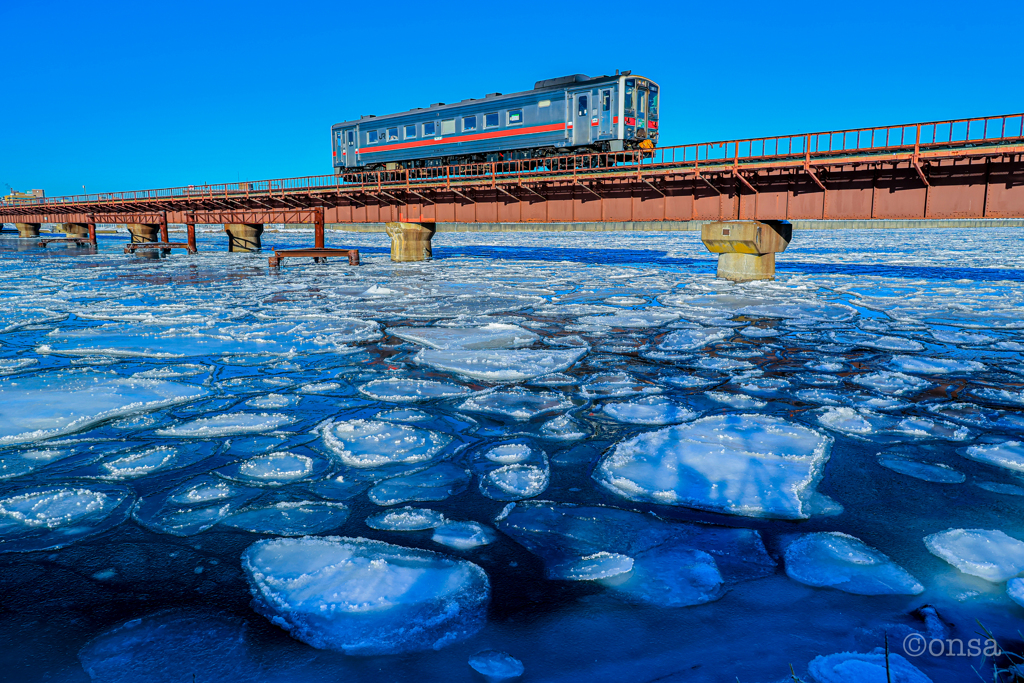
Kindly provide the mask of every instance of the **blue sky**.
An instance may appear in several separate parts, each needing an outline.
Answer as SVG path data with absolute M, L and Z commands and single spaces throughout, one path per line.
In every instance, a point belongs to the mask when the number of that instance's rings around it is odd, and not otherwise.
M 529 89 L 536 80 L 574 73 L 598 75 L 628 68 L 662 84 L 662 145 L 1018 112 L 1024 109 L 1024 77 L 1019 66 L 1024 1 L 991 0 L 978 12 L 959 2 L 642 2 L 491 0 L 338 3 L 318 2 L 56 2 L 6 3 L 2 19 L 7 28 L 3 105 L 0 109 L 0 193 L 39 187 L 51 195 L 147 188 L 331 173 L 330 124 L 368 113 L 385 114 L 438 102 Z

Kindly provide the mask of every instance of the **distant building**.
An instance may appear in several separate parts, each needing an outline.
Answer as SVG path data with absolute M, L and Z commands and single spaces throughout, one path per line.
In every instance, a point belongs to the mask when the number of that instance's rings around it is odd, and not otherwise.
M 13 189 L 9 195 L 2 198 L 6 202 L 11 202 L 15 200 L 30 199 L 41 199 L 45 197 L 45 192 L 41 189 L 33 189 L 26 192 L 20 192 Z

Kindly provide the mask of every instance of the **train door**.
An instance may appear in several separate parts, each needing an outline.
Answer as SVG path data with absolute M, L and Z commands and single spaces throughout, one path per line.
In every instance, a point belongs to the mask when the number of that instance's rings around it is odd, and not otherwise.
M 602 89 L 599 94 L 599 134 L 602 138 L 613 135 L 612 116 L 612 90 L 610 89 Z
M 591 119 L 591 92 L 584 92 L 576 93 L 574 97 L 574 105 L 571 113 L 573 128 L 572 144 L 575 146 L 582 145 L 586 145 L 590 143 Z
M 342 133 L 345 137 L 344 143 L 345 161 L 345 166 L 358 166 L 357 156 L 357 142 L 358 136 L 356 128 L 350 128 L 342 131 Z

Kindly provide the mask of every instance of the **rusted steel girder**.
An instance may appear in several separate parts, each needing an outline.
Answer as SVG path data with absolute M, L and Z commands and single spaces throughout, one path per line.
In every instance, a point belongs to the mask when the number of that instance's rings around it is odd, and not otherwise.
M 0 220 L 11 222 L 84 222 L 86 211 L 105 223 L 160 223 L 146 218 L 166 214 L 166 221 L 202 223 L 314 223 L 321 246 L 322 222 L 601 222 L 747 218 L 761 220 L 827 219 L 1024 218 L 1024 115 L 1017 115 L 693 145 L 638 152 L 577 155 L 539 162 L 535 160 L 326 176 L 32 200 L 0 204 Z

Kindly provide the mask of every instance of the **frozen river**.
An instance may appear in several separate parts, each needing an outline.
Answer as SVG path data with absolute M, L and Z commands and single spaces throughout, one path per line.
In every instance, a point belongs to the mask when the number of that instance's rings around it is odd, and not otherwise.
M 777 281 L 736 285 L 714 279 L 715 262 L 694 233 L 438 233 L 432 263 L 392 264 L 385 235 L 328 233 L 328 245 L 360 248 L 363 266 L 292 261 L 270 272 L 265 254 L 228 254 L 223 232 L 200 232 L 200 256 L 128 257 L 119 252 L 126 237 L 101 236 L 99 254 L 0 236 L 0 679 L 12 681 L 303 681 L 484 681 L 523 673 L 520 681 L 705 681 L 773 683 L 797 677 L 819 683 L 885 682 L 885 645 L 894 682 L 961 681 L 993 676 L 983 624 L 1006 650 L 1023 652 L 1024 540 L 1024 228 L 962 230 L 799 231 L 779 261 Z M 311 232 L 264 233 L 264 246 L 295 247 L 311 244 Z

